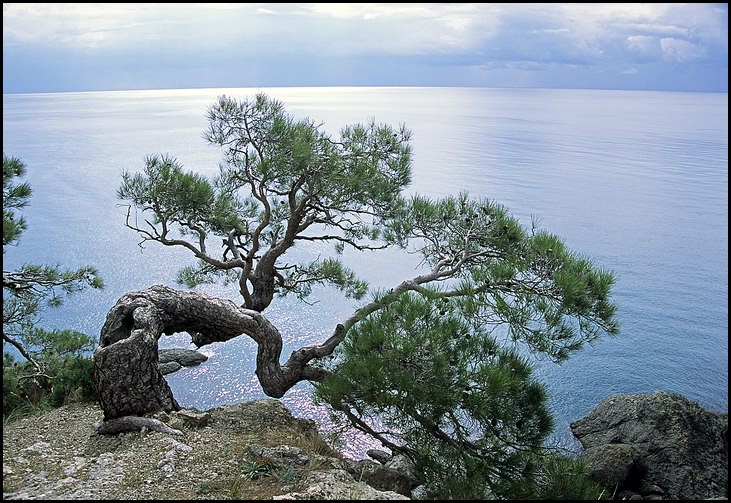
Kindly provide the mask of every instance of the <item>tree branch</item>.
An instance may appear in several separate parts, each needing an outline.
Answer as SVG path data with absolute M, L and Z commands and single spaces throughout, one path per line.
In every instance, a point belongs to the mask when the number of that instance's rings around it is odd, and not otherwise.
M 303 236 L 299 235 L 294 238 L 296 240 L 319 241 L 338 241 L 347 244 L 360 251 L 371 250 L 381 250 L 389 247 L 390 245 L 386 244 L 379 246 L 375 246 L 360 244 L 354 241 L 341 236 L 333 235 L 309 236 Z
M 39 375 L 44 375 L 40 365 L 30 354 L 25 348 L 23 344 L 3 332 L 3 340 L 9 343 L 17 349 L 23 357 L 35 367 Z

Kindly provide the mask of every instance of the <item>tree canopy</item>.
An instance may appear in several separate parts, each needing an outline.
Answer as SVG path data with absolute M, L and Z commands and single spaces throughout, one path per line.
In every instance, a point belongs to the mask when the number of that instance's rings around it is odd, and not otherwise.
M 198 346 L 246 333 L 258 343 L 257 375 L 266 393 L 277 398 L 303 379 L 316 384 L 316 396 L 353 425 L 415 461 L 432 480 L 479 481 L 480 495 L 504 495 L 504 483 L 531 471 L 532 458 L 552 428 L 545 388 L 531 376 L 529 355 L 543 355 L 559 362 L 603 334 L 617 334 L 616 305 L 610 300 L 615 275 L 568 249 L 560 238 L 533 227 L 527 229 L 494 200 L 470 198 L 467 193 L 437 199 L 403 194 L 411 179 L 411 131 L 371 122 L 344 127 L 336 137 L 311 120 L 291 117 L 280 102 L 261 94 L 247 101 L 222 96 L 208 111 L 209 126 L 204 138 L 222 150 L 220 173 L 213 181 L 184 168 L 174 157 L 156 155 L 147 158 L 142 173 L 125 173 L 117 195 L 129 202 L 126 224 L 147 241 L 189 249 L 199 262 L 180 271 L 178 281 L 188 287 L 219 280 L 238 283 L 242 307 L 167 289 L 132 294 L 111 311 L 102 333 L 102 345 L 136 337 L 133 327 L 159 334 L 188 329 Z M 314 284 L 328 284 L 361 301 L 356 310 L 334 328 L 328 340 L 296 351 L 281 365 L 282 334 L 263 314 L 276 294 L 307 298 Z M 345 247 L 363 251 L 397 247 L 421 256 L 421 270 L 385 291 L 373 291 L 338 259 Z M 291 250 L 300 240 L 333 244 L 334 255 L 308 262 L 297 260 Z M 145 304 L 158 306 L 154 316 L 129 328 L 130 312 L 144 299 Z M 180 310 L 176 295 L 201 314 L 197 319 L 173 322 Z M 102 351 L 97 367 L 114 360 Z
M 212 182 L 193 172 L 186 172 L 174 158 L 157 155 L 146 158 L 144 173 L 125 174 L 118 195 L 146 214 L 145 221 L 141 224 L 128 213 L 127 224 L 141 235 L 143 240 L 188 248 L 199 260 L 198 265 L 180 270 L 179 282 L 190 287 L 222 278 L 237 282 L 246 308 L 262 311 L 269 306 L 275 294 L 307 297 L 313 284 L 330 284 L 342 289 L 347 296 L 360 298 L 366 293 L 366 285 L 334 258 L 303 263 L 289 263 L 285 253 L 300 241 L 334 241 L 341 251 L 345 245 L 361 250 L 383 247 L 372 243 L 380 234 L 381 221 L 390 217 L 399 203 L 401 190 L 410 182 L 410 132 L 404 127 L 397 129 L 373 122 L 343 128 L 339 139 L 334 140 L 309 119 L 296 119 L 287 114 L 280 102 L 259 94 L 254 100 L 241 102 L 223 96 L 208 112 L 209 127 L 204 137 L 224 151 L 219 177 Z

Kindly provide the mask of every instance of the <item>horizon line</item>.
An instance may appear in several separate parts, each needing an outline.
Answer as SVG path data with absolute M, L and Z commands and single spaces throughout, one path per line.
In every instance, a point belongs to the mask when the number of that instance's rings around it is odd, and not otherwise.
M 127 92 L 172 91 L 196 91 L 212 89 L 265 89 L 269 88 L 286 89 L 348 88 L 397 89 L 484 89 L 507 90 L 528 90 L 603 91 L 652 92 L 687 93 L 728 94 L 728 90 L 724 91 L 690 90 L 650 89 L 627 89 L 591 87 L 580 88 L 566 87 L 544 87 L 522 86 L 509 87 L 499 86 L 472 86 L 468 85 L 458 86 L 391 85 L 328 85 L 306 86 L 278 85 L 266 85 L 262 86 L 216 87 L 183 87 L 179 88 L 173 87 L 128 89 L 85 90 L 81 91 L 42 91 L 20 92 L 3 92 L 3 96 L 58 94 L 87 94 L 94 93 Z

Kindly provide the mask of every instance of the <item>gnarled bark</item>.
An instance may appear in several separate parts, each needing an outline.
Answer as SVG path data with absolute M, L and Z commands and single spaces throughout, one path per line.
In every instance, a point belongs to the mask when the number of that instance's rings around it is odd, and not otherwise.
M 432 272 L 403 282 L 380 299 L 372 301 L 359 309 L 335 328 L 332 335 L 322 343 L 304 347 L 294 351 L 284 365 L 280 365 L 282 338 L 277 328 L 258 311 L 240 307 L 232 302 L 193 292 L 175 290 L 158 284 L 142 291 L 129 293 L 120 298 L 108 314 L 101 332 L 100 346 L 95 352 L 94 375 L 95 385 L 106 420 L 127 416 L 139 416 L 160 410 L 169 411 L 180 409 L 159 369 L 157 342 L 162 335 L 185 331 L 191 333 L 193 342 L 199 347 L 215 342 L 226 341 L 245 333 L 258 344 L 256 374 L 265 394 L 278 399 L 301 380 L 320 381 L 327 375 L 327 371 L 310 365 L 311 361 L 330 355 L 344 339 L 348 330 L 360 320 L 391 302 L 407 291 L 422 291 L 424 284 L 449 276 L 454 270 L 443 270 L 441 262 Z
M 244 333 L 258 343 L 256 374 L 265 393 L 275 398 L 281 397 L 293 386 L 302 380 L 319 381 L 327 374 L 324 370 L 310 366 L 309 362 L 313 359 L 330 353 L 336 344 L 330 339 L 324 345 L 307 347 L 294 352 L 285 365 L 280 365 L 282 338 L 276 327 L 257 311 L 242 308 L 227 300 L 217 299 L 203 294 L 176 290 L 157 284 L 145 290 L 124 295 L 109 312 L 101 331 L 100 344 L 94 355 L 94 375 L 95 385 L 106 420 L 127 416 L 137 416 L 160 410 L 171 411 L 180 409 L 158 367 L 158 353 L 157 342 L 162 335 L 186 331 L 191 333 L 194 343 L 199 347 L 209 343 L 227 341 Z

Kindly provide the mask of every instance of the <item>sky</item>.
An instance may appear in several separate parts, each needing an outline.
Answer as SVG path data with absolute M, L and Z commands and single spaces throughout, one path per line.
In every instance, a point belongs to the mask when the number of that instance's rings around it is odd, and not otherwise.
M 728 92 L 728 4 L 435 4 L 431 3 L 347 4 L 44 4 L 3 4 L 3 93 L 55 92 L 139 89 L 306 86 L 439 86 L 627 89 L 685 91 Z

